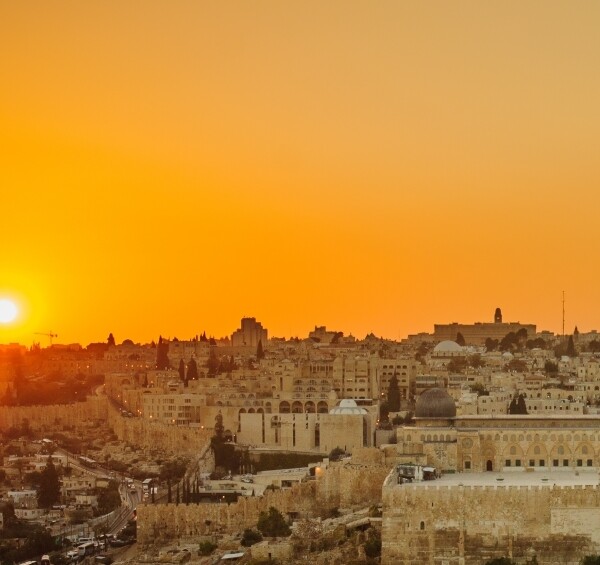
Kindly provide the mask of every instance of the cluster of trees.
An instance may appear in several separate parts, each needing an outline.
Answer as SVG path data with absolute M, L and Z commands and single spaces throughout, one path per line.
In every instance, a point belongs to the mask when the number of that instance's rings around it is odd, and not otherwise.
M 454 373 L 462 373 L 469 367 L 476 369 L 480 368 L 485 366 L 485 361 L 482 359 L 480 354 L 475 354 L 467 357 L 458 357 L 451 359 L 448 363 L 446 367 L 449 372 Z
M 508 413 L 511 414 L 525 415 L 528 414 L 524 394 L 520 394 L 517 396 L 513 397 L 509 406 Z
M 103 376 L 87 376 L 80 374 L 73 377 L 66 377 L 59 372 L 53 372 L 49 374 L 42 380 L 32 381 L 24 375 L 23 371 L 20 369 L 15 373 L 13 390 L 8 389 L 1 401 L 2 405 L 13 406 L 24 406 L 58 404 L 68 404 L 80 401 L 84 401 L 94 388 L 103 382 Z
M 119 492 L 119 485 L 117 481 L 110 481 L 108 487 L 97 489 L 98 501 L 97 515 L 104 515 L 110 513 L 121 505 L 121 498 Z
M 499 350 L 503 352 L 508 351 L 512 352 L 517 351 L 523 351 L 525 348 L 530 350 L 535 348 L 544 349 L 548 349 L 548 343 L 542 338 L 538 338 L 528 339 L 527 329 L 522 328 L 516 332 L 510 332 L 501 340 L 486 337 L 485 344 L 487 352 Z
M 486 561 L 485 565 L 518 565 L 517 562 L 507 557 L 499 557 L 501 558 L 496 558 Z M 534 555 L 532 558 L 527 560 L 523 565 L 538 565 L 538 561 L 536 556 Z M 588 563 L 584 565 L 589 565 Z
M 22 522 L 16 519 L 13 512 L 13 517 L 4 523 L 4 527 L 0 532 L 0 540 L 20 538 L 26 540 L 24 544 L 17 548 L 2 544 L 0 544 L 0 560 L 4 563 L 15 563 L 33 559 L 44 553 L 49 553 L 59 548 L 55 538 L 43 527 Z

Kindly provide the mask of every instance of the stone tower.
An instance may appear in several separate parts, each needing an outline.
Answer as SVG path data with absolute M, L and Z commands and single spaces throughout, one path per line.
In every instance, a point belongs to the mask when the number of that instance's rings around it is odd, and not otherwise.
M 494 316 L 494 323 L 498 323 L 498 324 L 502 323 L 502 313 L 500 307 L 496 308 Z

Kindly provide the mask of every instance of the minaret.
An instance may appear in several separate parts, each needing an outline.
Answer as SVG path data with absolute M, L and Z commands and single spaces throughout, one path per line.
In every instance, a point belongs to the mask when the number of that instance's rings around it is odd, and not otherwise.
M 494 316 L 494 323 L 499 324 L 503 323 L 502 322 L 502 313 L 500 307 L 496 308 Z

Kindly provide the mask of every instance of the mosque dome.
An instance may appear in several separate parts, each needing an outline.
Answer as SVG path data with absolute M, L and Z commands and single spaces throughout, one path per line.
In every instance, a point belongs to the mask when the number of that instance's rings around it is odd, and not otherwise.
M 367 410 L 363 408 L 359 407 L 353 399 L 344 399 L 340 401 L 339 405 L 333 408 L 328 412 L 331 414 L 358 414 L 362 415 L 367 414 Z
M 420 395 L 416 402 L 415 417 L 420 418 L 442 418 L 449 419 L 456 417 L 456 406 L 454 401 L 451 396 L 447 393 L 445 389 L 439 388 L 433 388 L 427 390 Z
M 435 346 L 433 352 L 438 354 L 449 353 L 453 353 L 462 352 L 463 348 L 457 343 L 453 341 L 449 340 L 444 340 L 446 341 L 442 341 Z

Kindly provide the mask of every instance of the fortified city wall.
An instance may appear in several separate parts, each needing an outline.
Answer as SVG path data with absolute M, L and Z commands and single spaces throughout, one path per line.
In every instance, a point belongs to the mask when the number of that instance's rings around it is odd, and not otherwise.
M 240 497 L 236 503 L 163 504 L 142 504 L 137 507 L 137 530 L 138 542 L 142 545 L 164 542 L 170 540 L 214 533 L 233 533 L 256 527 L 260 512 L 265 511 L 272 506 L 285 515 L 294 514 L 301 516 L 317 516 L 328 510 L 354 506 L 369 506 L 381 502 L 381 486 L 389 471 L 389 467 L 379 464 L 340 464 L 332 466 L 317 473 L 316 479 L 295 485 L 291 488 L 272 491 L 268 491 L 261 497 L 250 496 Z
M 536 485 L 448 486 L 422 485 L 383 486 L 382 565 L 419 565 L 479 565 L 491 559 L 505 556 L 520 562 L 536 557 L 539 565 L 578 564 L 585 555 L 600 553 L 600 485 L 578 485 L 559 487 L 552 484 Z
M 212 431 L 198 428 L 172 426 L 148 421 L 141 418 L 125 417 L 104 396 L 90 396 L 83 402 L 66 405 L 58 405 L 11 407 L 0 407 L 0 429 L 6 429 L 12 427 L 22 428 L 25 424 L 32 430 L 43 434 L 47 432 L 70 430 L 76 433 L 107 424 L 121 441 L 130 443 L 138 449 L 145 451 L 158 451 L 175 455 L 197 455 L 210 440 Z
M 120 441 L 129 443 L 144 451 L 151 452 L 159 451 L 175 455 L 197 455 L 210 440 L 214 430 L 191 427 L 185 427 L 158 423 L 135 417 L 124 417 L 107 399 L 108 409 L 108 424 L 117 436 Z
M 89 396 L 86 401 L 67 405 L 23 406 L 12 407 L 4 406 L 0 407 L 0 429 L 6 429 L 12 427 L 20 428 L 26 425 L 32 430 L 37 432 L 58 431 L 69 429 L 78 430 L 97 426 L 99 422 L 106 422 L 108 410 L 106 398 Z

